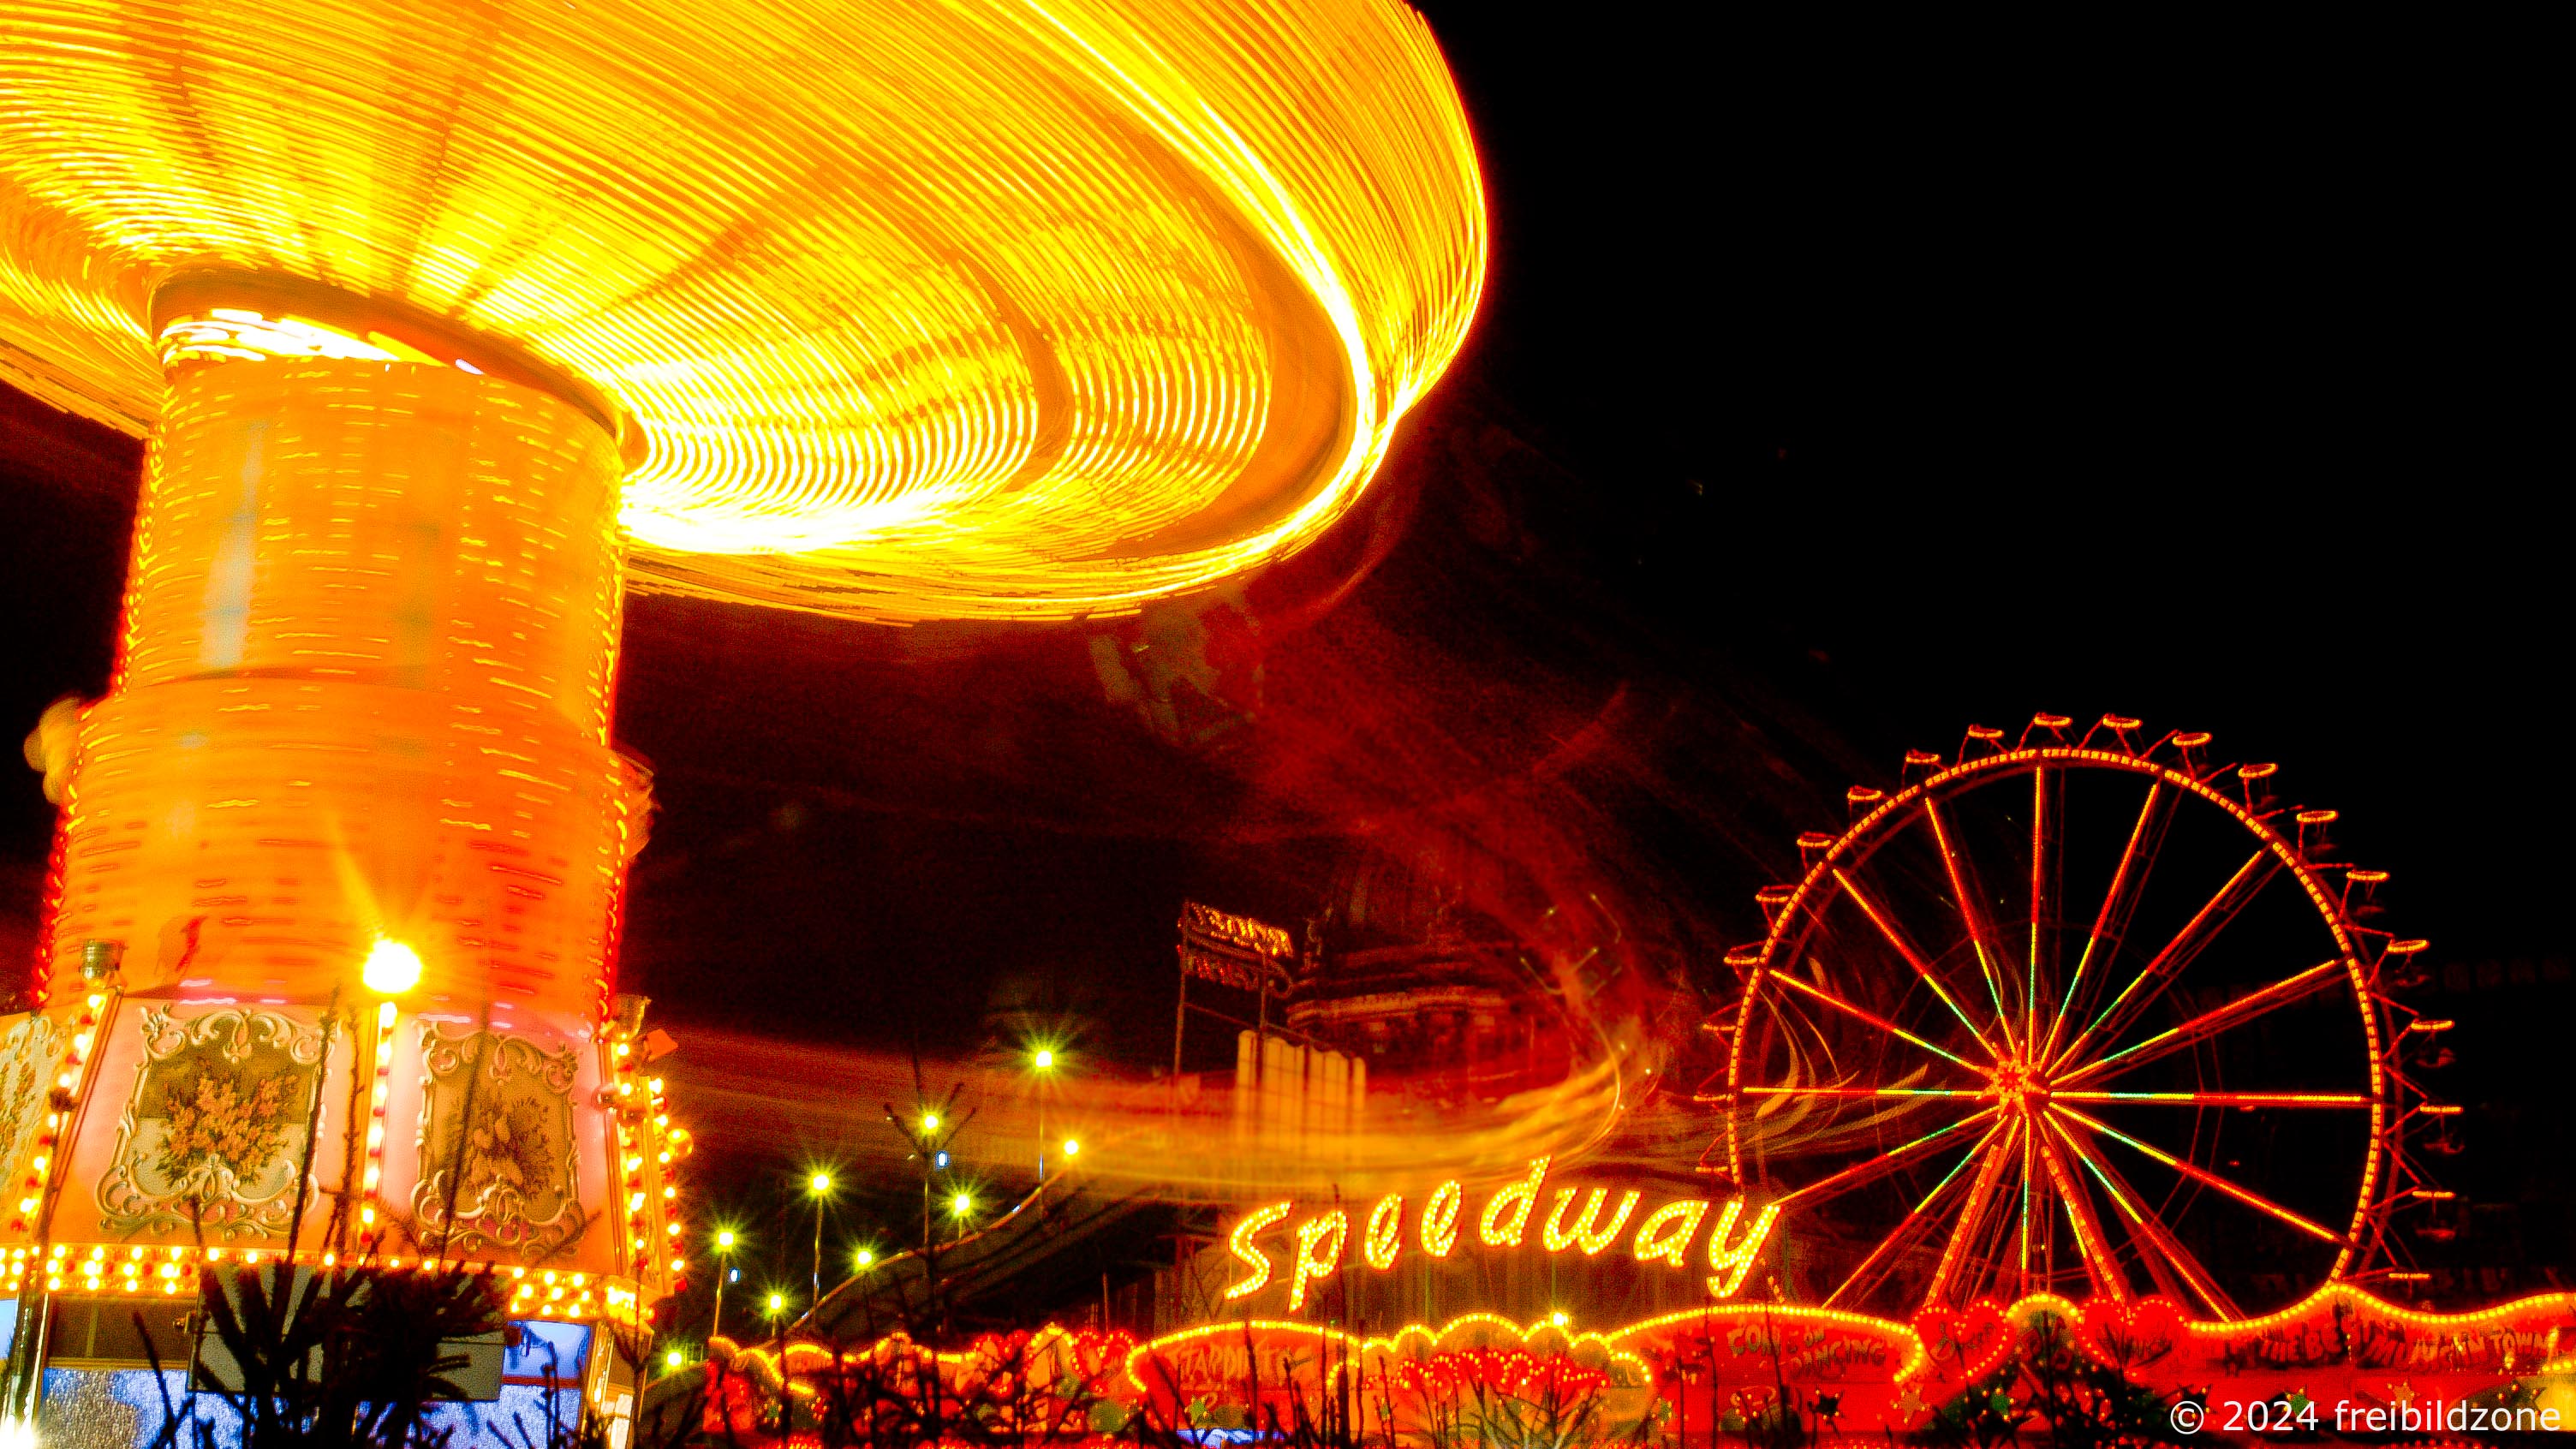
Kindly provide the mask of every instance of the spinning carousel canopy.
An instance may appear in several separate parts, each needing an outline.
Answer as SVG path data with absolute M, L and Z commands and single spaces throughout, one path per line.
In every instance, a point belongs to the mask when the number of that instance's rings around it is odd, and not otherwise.
M 163 355 L 228 301 L 237 318 L 330 312 L 262 299 L 355 298 L 405 360 L 520 359 L 612 426 L 628 458 L 621 515 L 642 587 L 881 620 L 1062 617 L 1121 611 L 1291 551 L 1344 511 L 1370 477 L 1400 415 L 1461 345 L 1481 282 L 1485 241 L 1480 182 L 1460 102 L 1424 24 L 1388 0 L 435 0 L 396 6 L 366 0 L 4 0 L 0 30 L 0 379 L 128 432 L 149 431 L 164 405 Z

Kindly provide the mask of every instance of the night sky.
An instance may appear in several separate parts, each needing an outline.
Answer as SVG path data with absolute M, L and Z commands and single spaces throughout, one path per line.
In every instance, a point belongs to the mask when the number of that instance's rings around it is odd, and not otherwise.
M 1485 850 L 1569 852 L 1650 911 L 1661 960 L 1683 986 L 1717 990 L 1722 949 L 1762 934 L 1750 891 L 1794 872 L 1796 831 L 1840 826 L 1847 783 L 1890 784 L 1906 746 L 1953 750 L 1970 722 L 2018 729 L 2037 709 L 2212 730 L 2220 757 L 2280 761 L 2285 795 L 2339 809 L 2352 857 L 2391 870 L 2396 929 L 2433 939 L 2436 1008 L 2459 1018 L 2469 1197 L 2516 1205 L 2521 1258 L 2567 1262 L 2567 1131 L 2538 1109 L 2565 1099 L 2568 984 L 2565 559 L 2560 448 L 2543 436 L 2523 134 L 2516 85 L 2430 85 L 2308 38 L 2274 48 L 2245 37 L 1866 37 L 1624 23 L 1614 8 L 1539 32 L 1506 6 L 1433 7 L 1478 131 L 1494 213 L 1494 268 L 1470 347 L 1419 411 L 1373 495 L 1312 553 L 1227 592 L 1119 626 L 890 630 L 646 596 L 630 601 L 619 735 L 654 767 L 661 815 L 634 876 L 624 980 L 686 1048 L 691 1029 L 960 1057 L 1039 1019 L 1074 1026 L 1095 1062 L 1140 1075 L 1169 1056 L 1172 922 L 1184 897 L 1297 922 L 1360 863 L 1492 818 L 1536 822 Z M 102 690 L 141 447 L 12 395 L 0 407 L 0 721 L 23 731 L 54 696 Z M 31 771 L 0 788 L 0 949 L 25 960 L 51 819 Z M 1102 654 L 1195 683 L 1177 714 L 1118 698 Z M 745 1155 L 744 1181 L 790 1163 Z

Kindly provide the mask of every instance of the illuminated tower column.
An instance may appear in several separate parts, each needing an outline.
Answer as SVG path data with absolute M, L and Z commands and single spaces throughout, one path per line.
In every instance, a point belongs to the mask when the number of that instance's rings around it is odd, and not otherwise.
M 412 1261 L 429 1254 L 627 1278 L 626 1171 L 601 1099 L 620 889 L 647 807 L 640 776 L 608 745 L 621 596 L 618 451 L 605 422 L 573 397 L 431 357 L 389 338 L 233 310 L 173 354 L 166 410 L 153 436 L 111 692 L 84 714 L 58 845 L 50 924 L 49 1016 L 98 993 L 82 969 L 106 941 L 122 949 L 121 977 L 38 1228 L 50 1244 L 132 1247 L 282 1248 L 298 1178 L 310 1176 L 300 1243 L 320 1251 L 341 1190 L 357 1190 L 334 1246 Z M 361 978 L 370 953 L 389 940 L 417 952 L 421 979 L 389 1002 Z M 609 1285 L 586 1281 L 557 1311 L 600 1312 Z M 379 358 L 257 355 L 280 340 Z

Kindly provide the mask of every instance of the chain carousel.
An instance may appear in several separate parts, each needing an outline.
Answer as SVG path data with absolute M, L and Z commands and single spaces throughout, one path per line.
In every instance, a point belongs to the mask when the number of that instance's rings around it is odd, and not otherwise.
M 1048 5 L 370 4 L 341 0 L 0 3 L 0 382 L 150 443 L 114 669 L 106 697 L 51 714 L 30 748 L 62 810 L 25 1008 L 1 1023 L 0 1250 L 16 1322 L 0 1426 L 18 1433 L 60 1375 L 186 1361 L 201 1269 L 226 1264 L 497 1278 L 515 1321 L 569 1325 L 563 1359 L 589 1413 L 625 1402 L 654 1308 L 690 1271 L 680 1130 L 646 1061 L 660 1046 L 616 980 L 626 869 L 645 841 L 650 781 L 613 743 L 621 612 L 629 588 L 888 624 L 1114 617 L 1286 556 L 1341 517 L 1376 473 L 1399 421 L 1460 347 L 1484 277 L 1483 190 L 1457 93 L 1421 19 L 1383 0 Z

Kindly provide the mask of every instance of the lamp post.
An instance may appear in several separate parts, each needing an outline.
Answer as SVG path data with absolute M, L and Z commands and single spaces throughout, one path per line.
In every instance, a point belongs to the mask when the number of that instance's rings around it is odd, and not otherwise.
M 719 1265 L 716 1282 L 710 1338 L 722 1333 L 721 1319 L 725 1284 L 731 1272 L 730 1255 L 738 1240 L 736 1233 L 730 1229 L 721 1229 L 715 1234 L 714 1243 Z
M 363 1247 L 373 1250 L 377 1217 L 376 1196 L 382 1181 L 382 1157 L 386 1140 L 384 1114 L 388 1107 L 395 1026 L 400 1012 L 396 999 L 418 986 L 423 974 L 423 961 L 418 952 L 405 943 L 381 937 L 375 941 L 361 968 L 362 984 L 378 998 L 370 1072 L 363 1079 L 353 1072 L 353 1090 L 363 1081 L 368 1082 L 368 1124 L 366 1129 L 364 1166 L 358 1210 Z M 352 1131 L 359 1114 L 352 1112 Z
M 1046 1176 L 1046 1102 L 1049 1077 L 1056 1063 L 1056 1054 L 1052 1049 L 1040 1047 L 1033 1053 L 1032 1064 L 1039 1077 L 1037 1084 L 1037 1175 L 1039 1186 L 1043 1186 Z
M 812 1279 L 812 1296 L 809 1302 L 809 1314 L 819 1310 L 820 1298 L 820 1266 L 824 1213 L 834 1182 L 828 1173 L 819 1171 L 812 1174 L 808 1184 L 809 1191 L 815 1200 L 815 1224 L 813 1240 Z
M 959 1118 L 953 1113 L 964 1084 L 953 1085 L 942 1100 L 933 1106 L 922 1083 L 916 1078 L 916 1090 L 922 1092 L 916 1116 L 908 1119 L 888 1103 L 884 1109 L 886 1119 L 907 1144 L 922 1166 L 923 1209 L 920 1264 L 926 1298 L 934 1322 L 944 1326 L 948 1317 L 940 1285 L 934 1231 L 932 1192 L 934 1176 L 949 1169 L 949 1146 L 973 1117 L 972 1109 Z
M 952 1195 L 949 1206 L 952 1215 L 957 1223 L 955 1240 L 962 1241 L 964 1227 L 974 1205 L 971 1193 L 961 1190 Z
M 922 1246 L 926 1272 L 930 1267 L 928 1261 L 933 1245 L 932 1189 L 934 1176 L 948 1168 L 950 1157 L 945 1145 L 963 1128 L 963 1121 L 946 1122 L 940 1109 L 924 1108 L 917 1119 L 917 1129 L 907 1125 L 889 1104 L 885 1109 L 886 1118 L 912 1148 L 923 1167 L 923 1219 Z M 958 1092 L 953 1088 L 947 1101 L 952 1105 Z
M 931 1208 L 932 1176 L 938 1164 L 930 1146 L 940 1125 L 940 1116 L 935 1112 L 925 1112 L 921 1119 L 921 1154 L 924 1166 L 923 1195 L 923 1254 L 926 1262 L 932 1246 L 932 1212 Z

